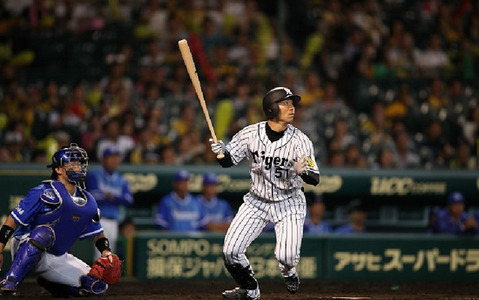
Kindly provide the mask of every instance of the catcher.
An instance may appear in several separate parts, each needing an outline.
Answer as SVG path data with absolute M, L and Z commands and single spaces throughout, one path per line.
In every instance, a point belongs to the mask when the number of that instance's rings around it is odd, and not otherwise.
M 13 236 L 11 244 L 12 264 L 0 282 L 0 292 L 5 295 L 15 295 L 19 286 L 24 278 L 32 271 L 39 275 L 37 280 L 40 285 L 50 291 L 54 297 L 103 296 L 109 285 L 115 283 L 120 279 L 122 263 L 115 254 L 111 253 L 108 239 L 104 235 L 100 220 L 100 216 L 96 201 L 93 196 L 82 188 L 88 166 L 88 157 L 85 150 L 73 143 L 68 147 L 62 148 L 53 155 L 51 165 L 52 171 L 51 180 L 45 180 L 39 185 L 29 190 L 27 194 L 7 218 L 0 230 L 0 269 L 3 264 L 3 251 L 9 239 Z M 67 252 L 77 240 L 92 237 L 102 256 L 97 259 L 92 267 L 71 254 Z

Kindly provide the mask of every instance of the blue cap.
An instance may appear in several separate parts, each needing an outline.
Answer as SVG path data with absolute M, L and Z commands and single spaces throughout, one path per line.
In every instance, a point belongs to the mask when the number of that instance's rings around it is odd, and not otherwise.
M 119 151 L 118 147 L 114 146 L 109 146 L 104 149 L 102 154 L 102 158 L 105 158 L 109 156 L 116 155 L 120 155 L 120 151 Z
M 203 185 L 217 184 L 216 183 L 218 182 L 216 174 L 212 172 L 208 172 L 203 175 Z
M 448 204 L 465 203 L 465 199 L 462 193 L 458 192 L 454 192 L 450 194 L 447 201 L 447 205 Z
M 186 170 L 179 170 L 174 176 L 173 181 L 175 182 L 188 180 L 190 175 L 188 171 Z

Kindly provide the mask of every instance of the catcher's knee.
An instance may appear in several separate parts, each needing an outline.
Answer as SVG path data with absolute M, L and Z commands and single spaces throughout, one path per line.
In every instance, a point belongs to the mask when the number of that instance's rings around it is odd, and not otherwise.
M 86 296 L 101 296 L 105 295 L 106 291 L 108 288 L 108 284 L 97 278 L 93 276 L 89 275 L 85 275 L 80 278 L 81 288 L 80 286 L 80 291 L 81 295 Z
M 44 225 L 42 225 L 33 229 L 30 235 L 28 242 L 33 245 L 37 248 L 42 251 L 44 251 L 51 247 L 54 244 L 55 240 L 55 234 L 52 228 L 48 226 Z

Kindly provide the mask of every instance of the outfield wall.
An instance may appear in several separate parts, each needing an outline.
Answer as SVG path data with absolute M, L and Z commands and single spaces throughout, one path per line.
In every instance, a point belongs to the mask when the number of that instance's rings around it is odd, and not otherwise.
M 444 205 L 448 193 L 452 191 L 461 191 L 466 195 L 467 209 L 473 212 L 479 211 L 479 171 L 425 170 L 379 170 L 335 169 L 321 168 L 321 183 L 315 187 L 304 185 L 307 199 L 311 200 L 318 195 L 322 195 L 327 209 L 325 218 L 334 226 L 345 222 L 345 208 L 350 199 L 358 197 L 363 198 L 370 207 L 367 224 L 373 232 L 424 232 L 427 226 L 429 207 L 436 205 Z M 123 165 L 119 170 L 128 180 L 134 193 L 135 203 L 133 207 L 129 207 L 125 214 L 133 219 L 140 230 L 155 230 L 153 222 L 156 206 L 161 197 L 171 191 L 171 179 L 179 167 L 154 165 Z M 28 164 L 0 164 L 0 221 L 4 220 L 10 211 L 18 204 L 29 188 L 39 184 L 41 180 L 49 178 L 50 172 L 44 165 Z M 242 202 L 242 198 L 250 186 L 248 169 L 244 165 L 225 169 L 216 166 L 183 166 L 192 173 L 189 184 L 190 192 L 199 193 L 201 186 L 202 174 L 207 171 L 216 171 L 219 175 L 219 195 L 228 200 L 235 211 Z M 100 166 L 90 165 L 90 170 Z
M 360 279 L 376 280 L 380 279 L 403 280 L 428 279 L 435 280 L 477 280 L 479 265 L 479 244 L 476 237 L 432 236 L 426 234 L 371 233 L 357 236 L 305 236 L 302 249 L 302 259 L 299 268 L 303 278 L 337 279 L 341 280 Z M 478 171 L 372 170 L 322 169 L 320 186 L 316 187 L 304 186 L 307 196 L 323 195 L 329 206 L 340 205 L 355 197 L 363 198 L 374 207 L 394 206 L 399 209 L 403 207 L 421 208 L 428 205 L 443 205 L 448 193 L 455 190 L 463 191 L 469 206 L 478 206 L 479 175 Z M 218 279 L 227 278 L 222 262 L 222 244 L 223 236 L 214 234 L 180 235 L 139 230 L 138 235 L 133 239 L 121 241 L 119 251 L 125 260 L 125 274 L 147 280 L 164 278 L 175 279 Z M 178 167 L 128 165 L 120 169 L 130 182 L 135 198 L 135 205 L 127 210 L 139 224 L 154 227 L 152 221 L 154 206 L 161 197 L 171 190 L 171 180 Z M 1 223 L 29 189 L 50 176 L 50 171 L 42 165 L 20 164 L 16 165 L 2 164 L 0 168 L 0 209 Z M 185 166 L 191 172 L 190 189 L 193 193 L 199 193 L 203 171 L 218 171 L 220 184 L 220 196 L 227 198 L 235 208 L 241 203 L 242 196 L 249 189 L 249 177 L 247 167 L 224 169 L 214 166 Z M 279 274 L 274 256 L 274 235 L 265 232 L 250 248 L 248 254 L 259 278 L 277 278 Z M 91 241 L 80 241 L 71 251 L 90 264 L 93 258 Z M 399 211 L 396 223 L 391 223 L 391 214 L 386 214 L 386 223 L 377 223 L 380 228 L 392 229 L 387 225 L 402 226 L 416 222 Z M 5 268 L 10 263 L 6 256 Z M 91 164 L 90 170 L 99 166 Z M 422 218 L 420 225 L 425 225 Z
M 429 236 L 422 234 L 389 235 L 381 234 L 364 234 L 362 235 L 330 235 L 316 236 L 306 235 L 303 240 L 301 258 L 297 269 L 303 279 L 353 280 L 471 280 L 479 280 L 479 245 L 477 237 Z M 132 253 L 126 253 L 127 273 L 143 280 L 168 279 L 188 279 L 211 280 L 230 278 L 223 265 L 222 253 L 223 234 L 186 235 L 153 233 L 143 233 L 134 238 Z M 278 264 L 274 256 L 275 240 L 274 234 L 264 233 L 246 251 L 258 279 L 280 279 Z

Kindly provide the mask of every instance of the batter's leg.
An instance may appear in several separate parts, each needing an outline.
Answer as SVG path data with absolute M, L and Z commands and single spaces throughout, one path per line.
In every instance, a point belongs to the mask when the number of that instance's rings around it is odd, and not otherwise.
M 287 290 L 291 293 L 296 293 L 299 287 L 299 277 L 296 271 L 296 266 L 299 262 L 300 258 L 300 252 L 303 234 L 303 229 L 306 213 L 305 208 L 305 204 L 301 203 L 297 203 L 290 206 L 284 215 L 275 225 L 276 240 L 275 255 L 279 263 L 279 267 L 282 275 L 284 278 Z
M 226 234 L 223 251 L 225 266 L 235 280 L 239 285 L 240 292 L 244 292 L 252 299 L 258 298 L 260 294 L 258 282 L 254 277 L 254 273 L 245 254 L 247 248 L 259 235 L 267 223 L 257 208 L 254 207 L 247 203 L 243 203 L 240 207 L 237 214 L 233 220 Z M 235 293 L 236 289 L 222 293 L 225 298 L 231 293 Z

